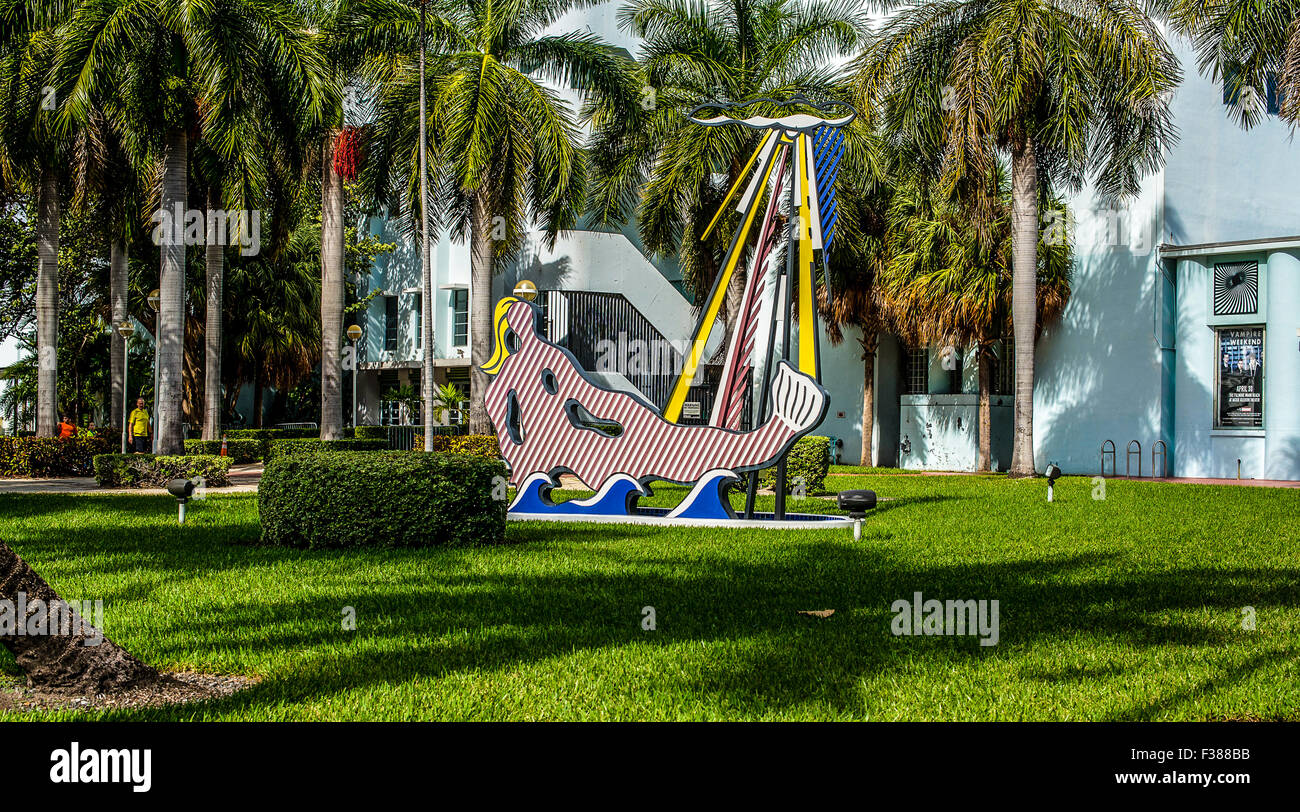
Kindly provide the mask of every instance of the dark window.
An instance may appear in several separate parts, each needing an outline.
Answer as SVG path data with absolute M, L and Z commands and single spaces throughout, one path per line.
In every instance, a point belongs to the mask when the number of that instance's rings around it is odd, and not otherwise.
M 995 372 L 993 383 L 996 395 L 1014 395 L 1014 346 L 1013 339 L 1009 336 L 1002 339 L 1002 346 L 1000 354 L 995 358 Z
M 451 298 L 453 313 L 453 346 L 462 347 L 468 345 L 468 289 L 453 289 Z
M 398 346 L 398 298 L 394 296 L 385 296 L 385 326 L 384 349 L 388 351 L 396 351 Z
M 924 348 L 915 348 L 907 350 L 906 361 L 906 384 L 905 394 L 913 395 L 922 394 L 928 394 L 928 350 Z
M 1230 106 L 1240 106 L 1246 104 L 1262 105 L 1267 115 L 1278 115 L 1282 106 L 1283 96 L 1279 90 L 1277 73 L 1266 72 L 1262 98 L 1259 92 L 1252 87 L 1243 85 L 1239 70 L 1231 67 L 1225 71 L 1223 83 L 1223 104 Z
M 423 346 L 423 325 L 422 321 L 423 315 L 423 302 L 421 293 L 412 294 L 414 318 L 414 331 L 413 343 L 417 350 L 422 350 Z

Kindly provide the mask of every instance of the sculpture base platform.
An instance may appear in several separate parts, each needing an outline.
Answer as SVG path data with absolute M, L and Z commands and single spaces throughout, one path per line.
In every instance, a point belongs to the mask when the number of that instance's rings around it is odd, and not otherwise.
M 805 530 L 852 529 L 855 521 L 846 517 L 821 514 L 787 513 L 784 519 L 776 520 L 773 513 L 756 512 L 754 519 L 736 518 L 703 518 L 669 517 L 670 509 L 650 508 L 636 508 L 633 513 L 626 515 L 584 515 L 544 513 L 507 512 L 508 520 L 580 523 L 604 523 L 647 526 L 707 527 L 742 529 Z

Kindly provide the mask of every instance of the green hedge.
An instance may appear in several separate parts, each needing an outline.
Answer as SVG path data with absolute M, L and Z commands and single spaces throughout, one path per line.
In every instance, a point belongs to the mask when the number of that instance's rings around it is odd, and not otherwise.
M 265 454 L 267 441 L 251 439 L 227 439 L 227 456 L 232 459 L 235 464 L 246 464 L 262 460 Z M 199 455 L 220 456 L 222 441 L 186 440 L 184 444 L 185 455 Z
M 358 439 L 345 439 L 330 441 L 315 439 L 286 439 L 270 441 L 263 459 L 268 462 L 277 457 L 304 454 L 310 454 L 328 451 L 332 452 L 355 451 L 380 451 L 389 450 L 388 440 Z
M 442 453 L 467 454 L 497 459 L 501 458 L 499 443 L 496 435 L 457 435 L 435 434 L 432 451 Z M 424 451 L 424 439 L 422 434 L 416 434 L 413 450 Z
M 319 429 L 267 429 L 230 429 L 225 432 L 225 436 L 231 440 L 261 440 L 266 441 L 282 439 L 295 439 L 318 438 L 320 433 Z
M 170 479 L 203 477 L 207 487 L 221 487 L 230 485 L 229 474 L 232 459 L 228 457 L 191 455 L 181 456 L 158 456 L 146 454 L 102 454 L 94 457 L 94 474 L 99 487 L 134 487 L 165 486 Z
M 93 460 L 96 455 L 109 453 L 115 446 L 104 438 L 86 434 L 67 438 L 39 437 L 0 437 L 0 476 L 24 478 L 72 476 L 89 476 L 93 471 Z
M 388 439 L 388 428 L 383 426 L 373 426 L 364 425 L 356 427 L 351 434 L 357 439 Z
M 507 502 L 505 492 L 506 470 L 502 462 L 474 456 L 389 451 L 385 452 L 338 452 L 278 456 L 267 464 L 258 490 L 258 505 L 264 543 L 298 547 L 403 547 L 503 543 Z
M 787 492 L 794 490 L 797 486 L 800 477 L 808 494 L 817 493 L 825 490 L 825 479 L 829 472 L 830 460 L 830 441 L 828 437 L 820 436 L 806 436 L 797 440 L 787 456 Z M 759 472 L 759 486 L 765 488 L 775 487 L 776 465 Z

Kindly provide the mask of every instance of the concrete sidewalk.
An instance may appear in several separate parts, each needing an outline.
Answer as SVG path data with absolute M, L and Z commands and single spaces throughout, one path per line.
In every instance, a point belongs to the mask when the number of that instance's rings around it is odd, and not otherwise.
M 7 493 L 123 494 L 156 495 L 165 493 L 165 489 L 157 487 L 123 488 L 99 488 L 93 477 L 68 477 L 53 479 L 0 479 L 0 494 Z M 263 468 L 262 463 L 232 466 L 229 476 L 232 484 L 226 487 L 214 487 L 209 490 L 214 494 L 256 492 Z
M 1107 480 L 1121 480 L 1163 483 L 1267 487 L 1272 488 L 1300 488 L 1300 481 L 1282 480 L 1215 478 L 1161 477 L 1111 476 L 1103 477 Z M 971 476 L 980 475 L 975 472 L 961 471 L 912 471 L 908 472 L 874 473 L 831 472 L 828 477 L 860 477 L 877 478 L 936 476 Z M 1089 477 L 1085 474 L 1066 474 L 1067 477 Z

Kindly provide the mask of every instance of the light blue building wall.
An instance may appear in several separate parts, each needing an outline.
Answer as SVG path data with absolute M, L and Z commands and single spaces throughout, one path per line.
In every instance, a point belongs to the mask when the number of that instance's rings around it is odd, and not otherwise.
M 1163 441 L 1168 448 L 1169 473 L 1180 476 L 1237 476 L 1237 459 L 1242 459 L 1242 477 L 1300 479 L 1296 440 L 1296 332 L 1300 303 L 1295 298 L 1295 252 L 1277 252 L 1277 239 L 1300 233 L 1296 207 L 1300 178 L 1300 148 L 1290 140 L 1290 130 L 1273 115 L 1249 132 L 1230 120 L 1221 85 L 1199 75 L 1186 44 L 1175 42 L 1187 74 L 1172 103 L 1181 141 L 1169 154 L 1165 169 L 1145 182 L 1141 195 L 1112 212 L 1086 193 L 1072 201 L 1080 220 L 1072 300 L 1060 324 L 1048 329 L 1038 346 L 1035 421 L 1036 464 L 1056 461 L 1069 473 L 1099 472 L 1101 443 L 1112 439 L 1119 451 L 1119 473 L 1125 473 L 1124 449 L 1134 439 L 1142 444 L 1144 474 L 1151 473 L 1153 443 Z M 1211 271 L 1213 263 L 1241 259 L 1219 242 L 1272 241 L 1252 257 L 1261 261 L 1259 312 L 1236 321 L 1267 326 L 1265 427 L 1259 431 L 1215 430 L 1213 392 L 1215 369 Z M 1183 260 L 1192 244 L 1202 256 Z

